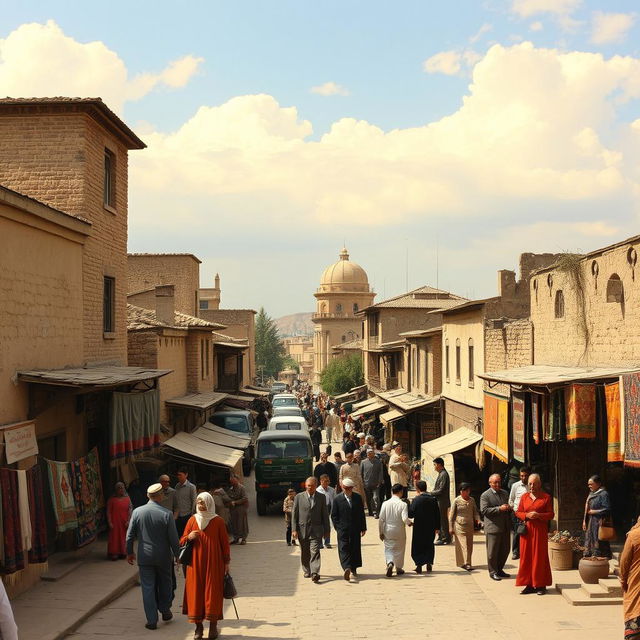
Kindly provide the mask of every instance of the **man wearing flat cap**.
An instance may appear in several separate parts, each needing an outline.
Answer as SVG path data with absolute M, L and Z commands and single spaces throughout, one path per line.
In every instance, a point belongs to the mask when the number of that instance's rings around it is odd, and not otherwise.
M 332 505 L 331 518 L 337 533 L 339 558 L 344 572 L 343 576 L 345 580 L 349 581 L 351 576 L 357 577 L 357 568 L 362 567 L 361 538 L 366 532 L 366 520 L 363 499 L 359 494 L 354 492 L 355 482 L 348 476 L 341 481 L 343 491 L 336 497 Z
M 134 510 L 130 522 L 126 537 L 127 559 L 130 564 L 135 563 L 134 540 L 138 539 L 138 555 L 137 559 L 145 614 L 147 620 L 146 629 L 157 629 L 158 611 L 165 622 L 172 619 L 171 607 L 173 598 L 172 579 L 173 557 L 179 557 L 179 541 L 173 513 L 160 504 L 163 497 L 163 486 L 159 482 L 150 486 L 147 491 L 148 503 Z

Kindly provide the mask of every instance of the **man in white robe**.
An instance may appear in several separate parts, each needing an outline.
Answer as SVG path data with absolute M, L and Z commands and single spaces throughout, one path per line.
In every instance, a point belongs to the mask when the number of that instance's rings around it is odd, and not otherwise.
M 406 526 L 409 520 L 407 503 L 402 500 L 404 488 L 401 484 L 395 484 L 392 488 L 392 497 L 383 503 L 379 515 L 379 530 L 380 538 L 384 543 L 384 551 L 386 566 L 386 576 L 391 577 L 395 566 L 397 576 L 405 573 L 403 569 L 406 543 Z

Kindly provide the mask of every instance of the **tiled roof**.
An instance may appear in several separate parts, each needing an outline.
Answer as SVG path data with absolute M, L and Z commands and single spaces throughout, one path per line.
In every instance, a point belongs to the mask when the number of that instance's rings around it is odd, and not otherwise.
M 213 342 L 235 343 L 242 344 L 247 344 L 247 339 L 243 338 L 234 338 L 218 332 L 214 331 L 212 332 L 213 338 Z M 222 325 L 219 325 L 220 328 L 223 328 Z
M 357 339 L 351 341 L 340 343 L 332 346 L 332 349 L 337 350 L 362 350 L 363 346 L 363 339 Z
M 4 107 L 13 108 L 22 106 L 26 110 L 51 111 L 56 108 L 60 111 L 73 109 L 88 112 L 94 119 L 123 140 L 130 149 L 144 149 L 146 145 L 104 102 L 100 97 L 62 97 L 0 98 L 0 111 Z
M 185 253 L 128 253 L 126 257 L 190 257 L 199 263 L 201 263 L 201 260 L 191 253 Z
M 423 286 L 403 294 L 388 299 L 368 307 L 362 311 L 373 309 L 386 308 L 405 308 L 428 309 L 436 309 L 447 308 L 458 305 L 467 299 L 446 291 L 437 289 L 429 286 Z
M 207 321 L 190 315 L 179 312 L 174 312 L 175 321 L 173 325 L 169 325 L 158 320 L 156 314 L 155 310 L 146 309 L 129 304 L 127 304 L 127 326 L 128 330 L 138 330 L 154 328 L 181 328 L 185 329 L 194 328 L 202 328 L 217 329 L 224 328 L 224 325 Z

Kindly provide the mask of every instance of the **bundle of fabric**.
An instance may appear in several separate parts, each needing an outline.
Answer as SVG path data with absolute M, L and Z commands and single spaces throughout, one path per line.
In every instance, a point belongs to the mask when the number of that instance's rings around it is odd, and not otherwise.
M 624 374 L 622 378 L 623 383 L 624 425 L 625 440 L 624 449 L 624 465 L 639 468 L 640 466 L 640 373 Z
M 19 502 L 18 476 L 15 470 L 4 468 L 0 470 L 0 485 L 2 489 L 2 510 L 4 549 L 4 560 L 3 569 L 5 574 L 11 574 L 23 569 L 25 564 Z
M 565 396 L 567 440 L 572 441 L 580 439 L 595 439 L 596 435 L 596 400 L 595 385 L 587 384 L 572 384 L 565 388 Z
M 29 560 L 30 564 L 38 564 L 46 562 L 48 557 L 46 521 L 43 482 L 42 472 L 39 466 L 36 465 L 27 472 L 27 479 L 32 533 L 31 540 L 31 549 L 29 553 Z
M 56 521 L 56 528 L 58 532 L 62 532 L 76 528 L 78 525 L 76 509 L 71 481 L 70 464 L 66 462 L 61 462 L 46 460 L 48 470 L 49 482 L 52 503 Z

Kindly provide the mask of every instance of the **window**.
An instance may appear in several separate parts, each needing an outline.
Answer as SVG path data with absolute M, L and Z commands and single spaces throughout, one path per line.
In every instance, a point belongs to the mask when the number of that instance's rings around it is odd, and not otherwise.
M 336 313 L 341 314 L 343 310 L 342 304 L 338 303 L 337 305 L 336 303 Z
M 607 285 L 606 298 L 607 302 L 624 303 L 624 295 L 623 284 L 619 276 L 614 273 L 609 279 Z
M 374 337 L 378 337 L 378 314 L 376 313 L 366 315 L 369 326 L 369 336 Z
M 103 294 L 103 331 L 106 333 L 111 333 L 115 332 L 115 278 L 106 276 L 104 277 Z
M 449 347 L 449 342 L 450 341 L 446 340 L 445 345 L 445 374 L 446 382 L 449 382 L 450 378 L 450 370 Z
M 474 348 L 473 339 L 469 339 L 468 344 L 468 358 L 469 362 L 468 383 L 468 387 L 474 387 Z
M 209 307 L 209 301 L 207 300 L 200 300 L 199 308 L 202 310 L 207 310 Z
M 555 312 L 555 318 L 563 318 L 565 313 L 564 300 L 563 290 L 556 290 L 554 310 Z
M 460 341 L 458 338 L 456 341 L 456 383 L 460 385 L 461 379 L 461 350 Z
M 358 312 L 359 311 L 359 307 L 358 303 L 354 303 L 353 306 L 353 312 L 354 314 Z
M 104 186 L 103 201 L 105 206 L 115 209 L 116 196 L 115 182 L 116 184 L 116 157 L 114 153 L 108 149 L 105 148 L 104 153 Z

